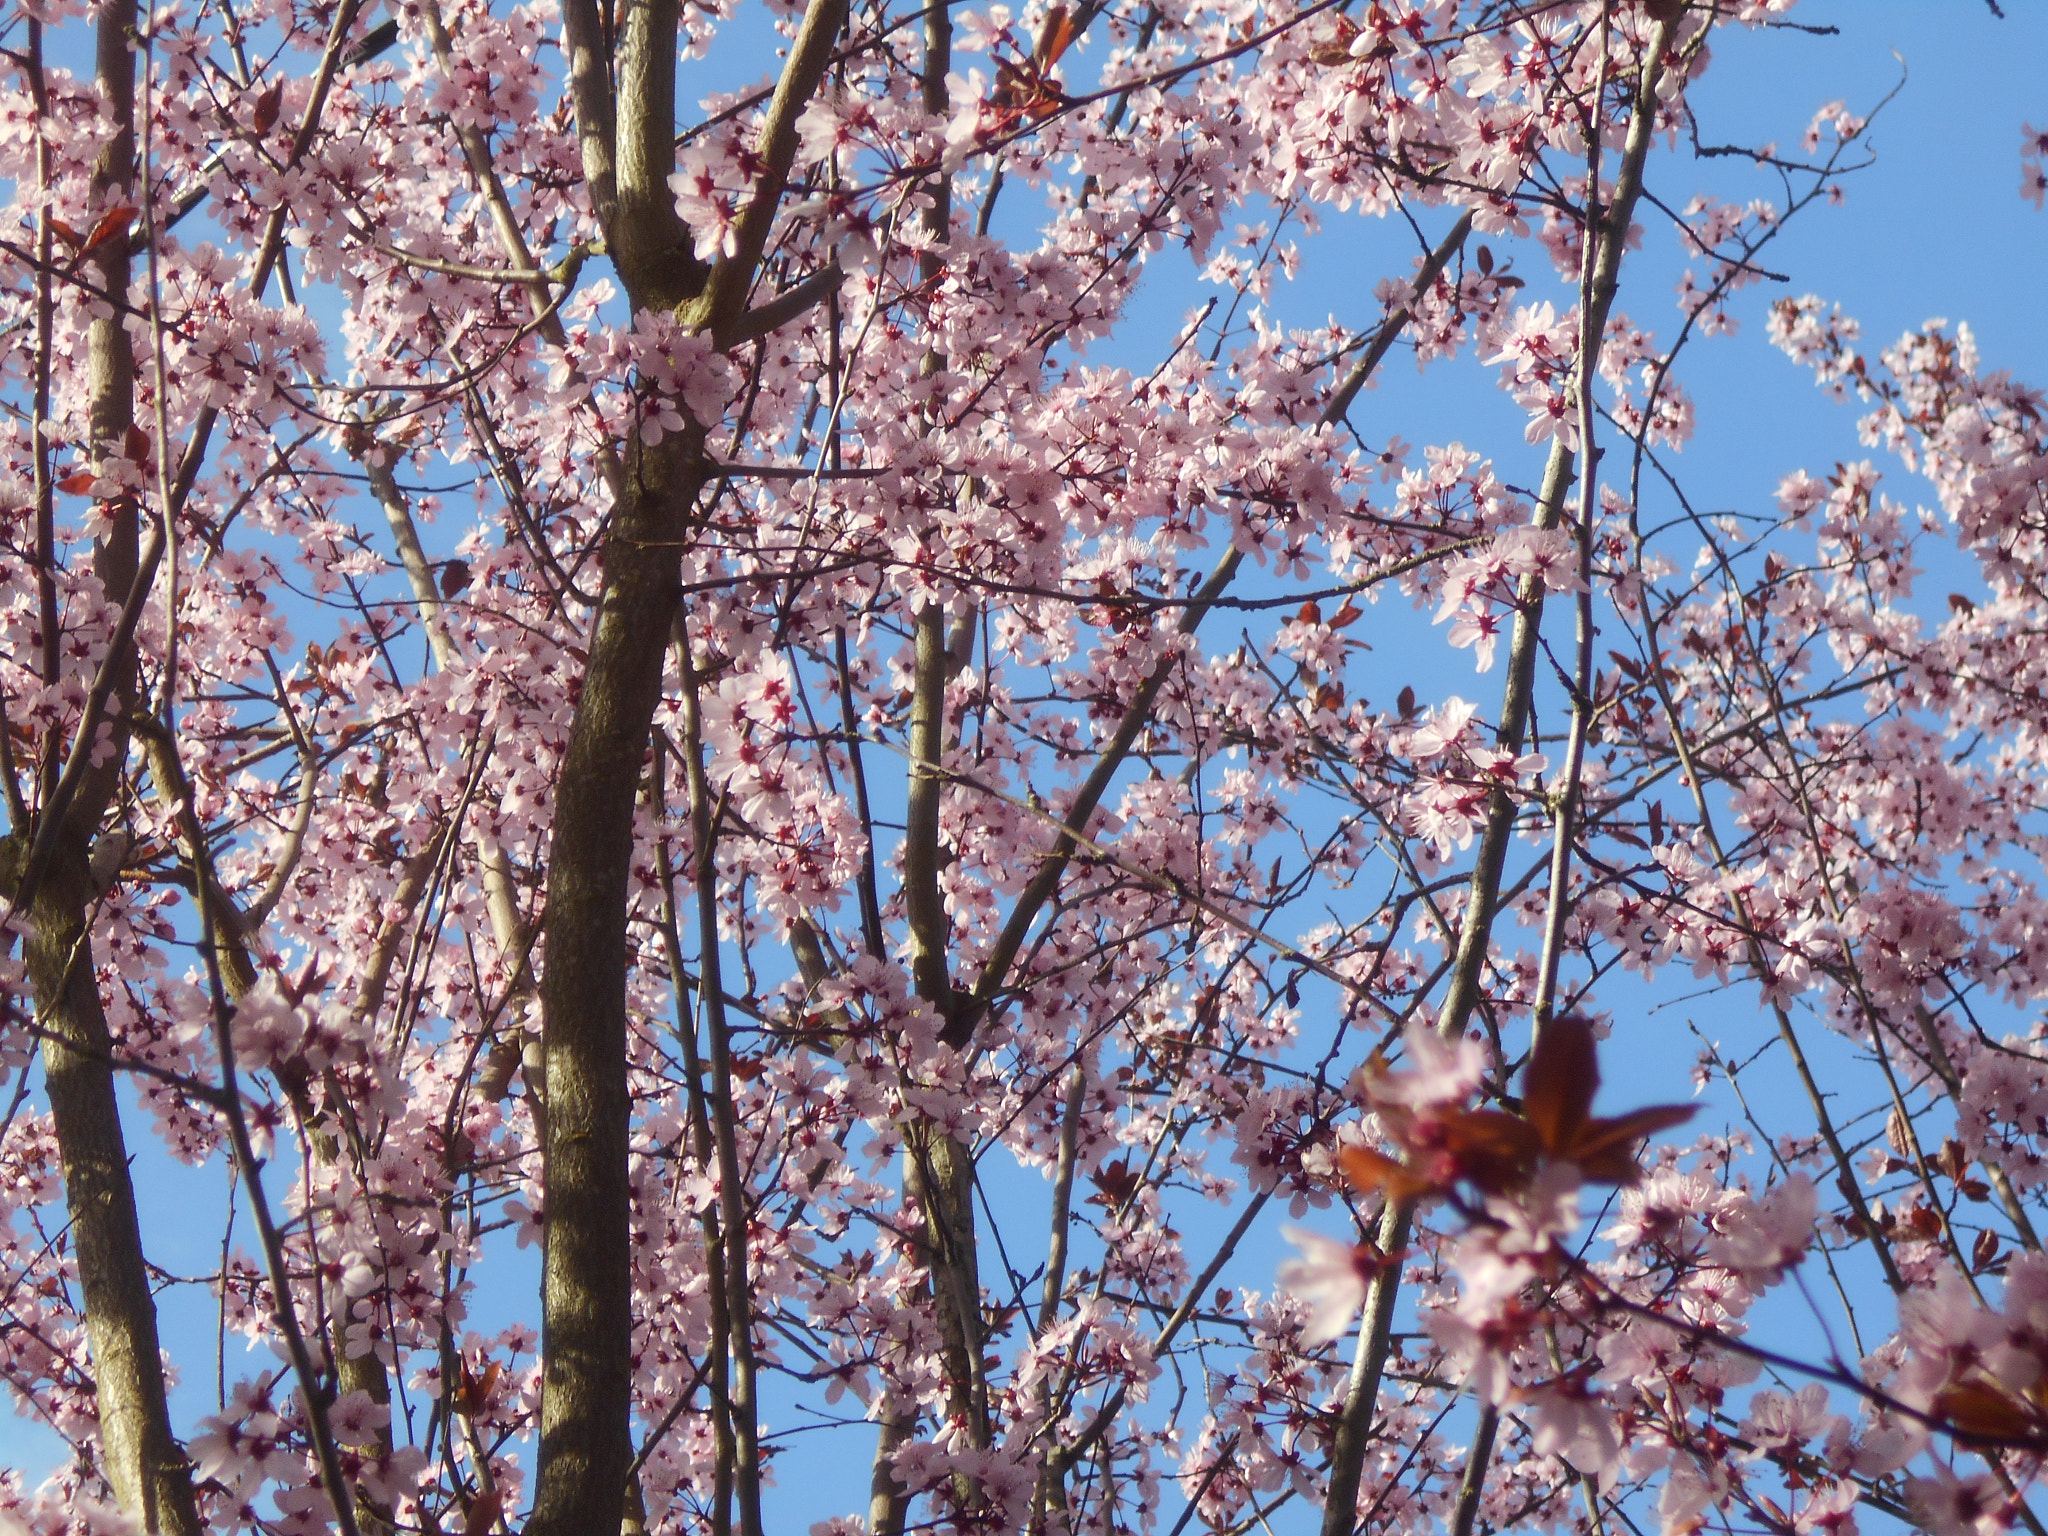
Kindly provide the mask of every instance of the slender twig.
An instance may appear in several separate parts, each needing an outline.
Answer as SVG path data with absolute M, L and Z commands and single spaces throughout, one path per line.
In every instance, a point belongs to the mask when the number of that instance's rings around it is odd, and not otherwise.
M 1358 1490 L 1389 1346 L 1394 1304 L 1401 1281 L 1400 1265 L 1385 1266 L 1368 1287 L 1354 1363 L 1330 1456 L 1322 1536 L 1353 1536 Z M 1582 336 L 1602 337 L 1616 290 L 1626 233 L 1638 198 L 1658 107 L 1657 89 L 1677 22 L 1659 21 L 1646 45 L 1614 196 L 1606 221 L 1613 237 L 1600 239 L 1589 209 L 1585 230 L 1590 272 L 1582 304 Z M 1450 984 L 1438 1012 L 1437 1029 L 1447 1037 L 1461 1036 L 1478 1004 L 1502 870 L 1517 810 L 1504 785 L 1493 789 L 1470 886 Z M 1496 741 L 1501 748 L 1519 754 L 1532 700 L 1544 594 L 1541 577 L 1533 573 L 1521 583 Z M 1554 440 L 1533 517 L 1534 526 L 1548 531 L 1559 523 L 1575 457 L 1561 437 Z M 1411 1211 L 1409 1202 L 1389 1199 L 1383 1209 L 1377 1236 L 1383 1253 L 1406 1247 Z M 1598 354 L 1582 350 L 1575 366 L 1581 374 L 1593 371 Z

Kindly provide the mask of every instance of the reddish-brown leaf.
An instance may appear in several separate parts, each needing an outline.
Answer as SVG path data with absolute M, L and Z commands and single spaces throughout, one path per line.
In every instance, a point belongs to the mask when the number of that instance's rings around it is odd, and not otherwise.
M 1103 1165 L 1100 1169 L 1089 1175 L 1090 1180 L 1101 1193 L 1094 1201 L 1112 1210 L 1118 1209 L 1130 1202 L 1139 1191 L 1142 1181 L 1141 1175 L 1130 1166 L 1130 1159 L 1126 1157 Z
M 2021 1441 L 2040 1438 L 2042 1429 L 2039 1417 L 2023 1403 L 1986 1383 L 1964 1382 L 1946 1388 L 1937 1394 L 1930 1406 L 1933 1414 L 1968 1435 L 2007 1441 Z
M 1961 1143 L 1952 1137 L 1945 1138 L 1936 1156 L 1935 1161 L 1940 1170 L 1952 1180 L 1959 1181 L 1965 1177 L 1969 1166 L 1969 1157 Z
M 1364 1193 L 1380 1192 L 1392 1201 L 1408 1200 L 1433 1191 L 1437 1186 L 1404 1165 L 1372 1149 L 1352 1146 L 1339 1149 L 1338 1158 L 1341 1169 L 1353 1185 Z
M 1056 5 L 1049 10 L 1041 27 L 1034 54 L 1035 60 L 1041 70 L 1050 68 L 1071 46 L 1080 33 L 1066 5 Z
M 1537 1132 L 1529 1120 L 1491 1108 L 1449 1113 L 1437 1121 L 1438 1142 L 1453 1160 L 1458 1175 L 1486 1189 L 1500 1191 L 1525 1180 L 1544 1149 Z
M 1031 76 L 1015 61 L 1005 58 L 995 60 L 996 83 L 991 98 L 993 104 L 1002 108 L 1016 109 L 1026 100 L 1034 86 Z
M 1545 1024 L 1525 1074 L 1523 1095 L 1524 1113 L 1547 1149 L 1561 1157 L 1574 1142 L 1588 1117 L 1599 1082 L 1596 1046 L 1589 1023 L 1578 1015 L 1564 1015 Z
M 1896 1104 L 1887 1115 L 1886 1128 L 1887 1141 L 1892 1150 L 1902 1158 L 1910 1156 L 1913 1149 L 1909 1123 Z
M 1973 1245 L 1971 1254 L 1972 1270 L 1977 1273 L 1984 1273 L 1996 1262 L 1999 1251 L 1999 1242 L 1996 1234 L 1988 1229 L 1980 1231 Z
M 467 1515 L 465 1530 L 471 1533 L 482 1533 L 490 1531 L 497 1523 L 503 1507 L 503 1497 L 500 1491 L 494 1488 L 477 1495 L 470 1503 Z
M 1688 1121 L 1697 1112 L 1694 1105 L 1662 1105 L 1646 1107 L 1618 1117 L 1592 1120 L 1584 1127 L 1569 1151 L 1559 1153 L 1577 1164 L 1588 1181 L 1632 1184 L 1640 1173 L 1635 1154 L 1639 1143 L 1657 1131 Z
M 127 229 L 138 210 L 133 206 L 123 204 L 109 209 L 98 220 L 80 248 L 81 255 L 91 252 Z
M 258 96 L 252 115 L 251 126 L 254 133 L 259 136 L 267 133 L 276 123 L 279 116 L 284 85 L 284 79 L 280 78 Z

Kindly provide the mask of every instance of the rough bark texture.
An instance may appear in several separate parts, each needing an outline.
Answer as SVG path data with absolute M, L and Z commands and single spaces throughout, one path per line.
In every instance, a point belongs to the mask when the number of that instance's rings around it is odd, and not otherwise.
M 81 848 L 67 840 L 53 861 L 32 909 L 33 925 L 25 956 L 37 1006 L 48 1100 L 55 1126 L 99 1413 L 100 1467 L 120 1506 L 147 1532 L 178 1536 L 199 1532 L 189 1467 L 170 1426 L 153 1296 L 144 1255 L 111 1061 L 112 1046 L 98 991 L 86 918 L 92 880 Z M 5 882 L 12 889 L 25 849 L 23 839 L 11 839 L 6 848 Z
M 679 546 L 702 475 L 681 451 L 695 447 L 695 434 L 666 440 L 677 450 L 644 453 L 631 468 L 632 501 L 614 514 L 601 605 L 558 791 L 547 904 L 547 960 L 542 982 L 547 1115 L 542 1435 L 531 1536 L 617 1528 L 631 1453 L 629 1425 L 631 1312 L 625 985 L 628 956 L 626 916 L 636 790 L 663 675 L 663 655 L 680 592 Z
M 700 434 L 692 431 L 633 454 L 604 549 L 604 579 L 588 662 L 559 782 L 547 895 L 542 1058 L 547 1090 L 542 1436 L 529 1531 L 534 1536 L 618 1530 L 631 1456 L 631 1290 L 625 990 L 628 955 L 626 916 L 636 794 L 680 590 L 680 553 L 691 506 L 701 485 Z M 614 258 L 634 308 L 648 307 L 645 277 L 681 235 L 671 207 L 665 231 L 656 209 L 649 218 L 646 178 L 672 168 L 672 150 L 629 150 L 639 175 L 621 198 L 618 141 L 643 142 L 658 71 L 640 55 L 674 56 L 674 6 L 635 6 L 624 19 L 617 76 L 633 96 L 613 101 L 603 31 L 587 2 L 564 12 L 586 165 Z
M 631 1457 L 631 1277 L 625 988 L 629 956 L 626 920 L 636 798 L 681 589 L 680 561 L 695 501 L 707 478 L 701 426 L 648 445 L 633 444 L 603 549 L 604 580 L 586 668 L 558 784 L 547 893 L 542 1049 L 547 1097 L 541 1442 L 529 1536 L 566 1536 L 620 1529 Z M 666 181 L 674 166 L 673 72 L 678 14 L 672 0 L 634 6 L 622 13 L 615 59 L 593 0 L 570 0 L 564 11 L 564 35 L 585 172 L 613 261 L 634 309 L 684 310 L 697 328 L 715 332 L 742 309 L 796 145 L 795 120 L 815 90 L 844 17 L 841 0 L 814 0 L 792 49 L 761 135 L 763 165 L 735 256 L 707 272 L 693 257 Z

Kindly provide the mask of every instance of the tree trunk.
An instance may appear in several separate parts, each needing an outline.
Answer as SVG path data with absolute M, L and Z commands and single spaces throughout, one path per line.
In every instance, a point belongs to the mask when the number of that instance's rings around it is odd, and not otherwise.
M 198 1532 L 189 1466 L 171 1428 L 153 1298 L 142 1244 L 113 1070 L 112 1044 L 98 991 L 88 920 L 93 888 L 87 853 L 124 768 L 128 733 L 121 720 L 136 707 L 135 670 L 131 659 L 115 679 L 119 707 L 100 728 L 112 735 L 112 748 L 85 771 L 58 827 L 35 828 L 50 846 L 46 870 L 28 894 L 32 928 L 25 955 L 34 992 L 48 1097 L 59 1147 L 100 1424 L 101 1468 L 121 1508 L 150 1533 Z M 135 4 L 118 0 L 101 11 L 96 34 L 96 81 L 106 123 L 91 182 L 96 207 L 120 204 L 133 195 Z M 115 472 L 114 460 L 127 455 L 133 419 L 134 361 L 123 316 L 109 313 L 91 321 L 87 335 L 88 431 L 99 473 Z M 114 499 L 110 530 L 94 549 L 94 571 L 110 603 L 124 603 L 138 577 L 139 509 L 133 494 Z M 122 295 L 130 284 L 131 252 L 125 220 L 87 258 L 101 290 Z M 30 839 L 16 839 L 8 848 L 4 875 L 10 893 L 21 891 Z
M 630 1105 L 626 1064 L 627 905 L 637 787 L 663 676 L 663 656 L 680 593 L 679 548 L 702 477 L 694 457 L 701 435 L 693 432 L 636 455 L 630 469 L 632 501 L 615 512 L 601 603 L 557 795 L 546 913 L 547 952 L 541 987 L 547 1101 L 542 1436 L 531 1536 L 617 1529 L 631 1454 L 629 1426 L 632 1315 L 628 1181 Z
M 546 1111 L 541 1443 L 528 1536 L 618 1531 L 624 1510 L 631 1443 L 630 1099 L 626 1064 L 627 903 L 634 846 L 634 813 L 667 644 L 681 599 L 681 559 L 695 501 L 708 476 L 701 424 L 647 446 L 633 441 L 603 549 L 604 579 L 586 667 L 558 783 L 549 869 L 542 990 Z M 796 121 L 822 77 L 845 14 L 843 0 L 813 0 L 788 57 L 759 140 L 762 162 L 734 254 L 707 271 L 695 258 L 666 180 L 674 168 L 675 0 L 656 0 L 623 13 L 615 58 L 594 0 L 569 0 L 564 9 L 564 40 L 586 180 L 632 308 L 684 313 L 696 330 L 717 334 L 742 311 L 796 150 Z
M 48 1098 L 56 1132 L 96 1395 L 101 1445 L 100 1468 L 122 1509 L 150 1533 L 181 1536 L 200 1531 L 188 1465 L 170 1424 L 153 1296 L 145 1260 L 111 1060 L 112 1045 L 98 991 L 86 918 L 92 886 L 82 849 L 68 839 L 58 850 L 32 909 L 33 929 L 24 954 L 35 995 Z M 18 838 L 8 845 L 7 885 L 13 888 L 26 844 Z

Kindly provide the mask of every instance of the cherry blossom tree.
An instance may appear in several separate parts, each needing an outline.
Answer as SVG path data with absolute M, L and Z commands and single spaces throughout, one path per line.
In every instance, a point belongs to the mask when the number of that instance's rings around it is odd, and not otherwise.
M 1325 0 L 1272 4 L 401 0 L 8 0 L 3 11 L 0 650 L 0 990 L 0 1375 L 68 1457 L 0 1476 L 0 1528 L 89 1532 L 767 1532 L 794 1488 L 833 1508 L 820 1533 L 1549 1529 L 2032 1532 L 2048 1451 L 2048 942 L 2039 857 L 2048 823 L 2048 438 L 2039 393 L 1984 365 L 1966 326 L 1935 321 L 1879 351 L 1772 248 L 1869 161 L 1868 103 L 1826 103 L 1791 147 L 1698 105 L 1718 42 L 1799 27 L 1791 0 Z M 1693 363 L 1761 289 L 1771 340 L 1856 416 L 1870 459 L 1782 464 L 1775 501 L 1712 513 L 1689 492 Z M 1522 433 L 1406 448 L 1378 417 L 1417 369 L 1491 375 Z M 137 1172 L 160 1163 L 222 1175 L 211 1273 L 163 1268 Z M 1347 283 L 1327 324 L 1286 319 L 1305 243 L 1402 253 Z M 2025 128 L 2021 192 L 2040 204 L 2043 136 Z M 1670 1001 L 1706 988 L 1713 1027 L 1689 1034 Z M 194 1296 L 218 1319 L 203 1336 L 165 1319 Z M 1970 590 L 1927 601 L 1923 565 Z

